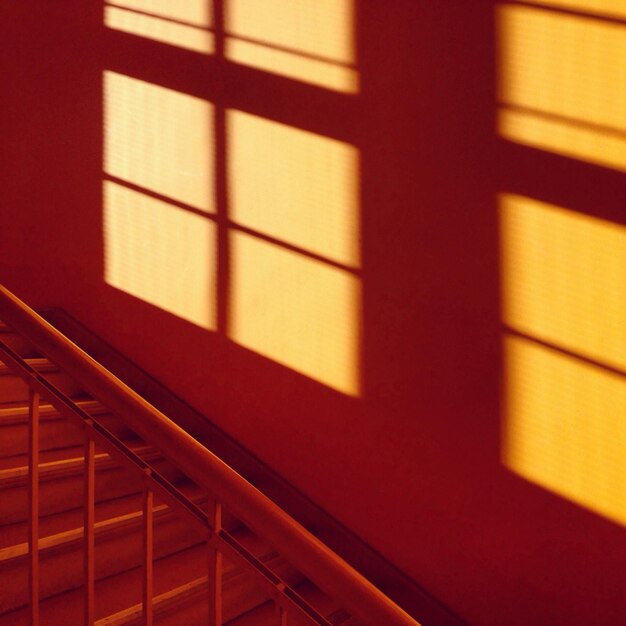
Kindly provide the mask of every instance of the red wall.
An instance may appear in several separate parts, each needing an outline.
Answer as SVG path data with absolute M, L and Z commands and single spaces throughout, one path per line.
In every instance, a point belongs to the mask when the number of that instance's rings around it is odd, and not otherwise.
M 623 582 L 626 550 L 625 528 L 513 474 L 500 462 L 502 364 L 497 193 L 513 191 L 620 220 L 615 197 L 624 199 L 624 177 L 598 167 L 498 141 L 495 132 L 495 28 L 492 2 L 357 1 L 357 35 L 361 93 L 355 96 L 333 93 L 240 67 L 223 68 L 190 52 L 102 29 L 101 4 L 87 0 L 23 0 L 5 5 L 0 26 L 2 76 L 0 281 L 32 305 L 64 308 L 199 409 L 472 624 L 490 626 L 616 624 L 626 620 Z M 110 69 L 354 144 L 360 149 L 363 274 L 362 396 L 352 399 L 232 342 L 107 285 L 104 281 L 102 214 L 102 70 Z

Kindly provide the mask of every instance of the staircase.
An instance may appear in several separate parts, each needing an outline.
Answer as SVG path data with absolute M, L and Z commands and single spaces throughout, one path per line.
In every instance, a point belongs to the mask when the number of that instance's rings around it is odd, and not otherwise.
M 235 626 L 320 624 L 416 626 L 416 622 L 242 478 L 72 344 L 5 289 L 0 291 L 0 378 L 0 626 L 158 624 L 174 626 L 231 624 Z

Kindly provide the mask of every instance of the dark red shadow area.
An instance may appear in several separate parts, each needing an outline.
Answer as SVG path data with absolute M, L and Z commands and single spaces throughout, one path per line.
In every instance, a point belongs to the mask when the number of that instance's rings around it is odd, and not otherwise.
M 517 193 L 626 225 L 626 178 L 620 173 L 506 142 L 496 136 L 496 28 L 493 2 L 355 1 L 360 92 L 355 95 L 338 93 L 103 27 L 102 3 L 94 0 L 23 0 L 6 4 L 0 26 L 2 64 L 0 281 L 32 306 L 60 306 L 197 408 L 469 623 L 484 626 L 620 624 L 626 619 L 623 579 L 626 565 L 625 528 L 512 474 L 501 462 L 501 402 L 503 381 L 498 193 Z M 360 184 L 363 315 L 360 397 L 349 397 L 234 343 L 224 333 L 229 277 L 228 241 L 219 239 L 218 332 L 207 331 L 104 283 L 102 208 L 103 138 L 102 72 L 107 69 L 214 102 L 218 113 L 233 108 L 357 146 L 361 159 Z M 223 183 L 227 138 L 216 136 L 218 221 L 227 213 L 229 200 Z

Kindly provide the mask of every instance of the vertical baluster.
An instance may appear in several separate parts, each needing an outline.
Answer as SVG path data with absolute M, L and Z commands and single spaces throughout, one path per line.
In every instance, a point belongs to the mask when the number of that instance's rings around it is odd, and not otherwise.
M 209 626 L 222 626 L 222 554 L 214 546 L 209 543 L 208 548 L 208 605 L 209 617 L 208 622 Z M 218 533 L 222 527 L 222 509 L 221 504 L 209 496 L 208 511 L 208 520 L 213 532 Z
M 30 621 L 32 626 L 39 626 L 39 466 L 39 405 L 40 397 L 38 392 L 29 389 L 29 427 L 28 431 L 29 443 L 29 556 L 30 563 L 29 572 L 29 587 Z
M 95 512 L 95 443 L 87 427 L 85 433 L 84 458 L 84 617 L 86 626 L 92 626 L 95 620 L 94 605 L 95 565 L 95 540 L 94 536 Z M 88 422 L 87 426 L 92 425 Z
M 276 601 L 275 605 L 276 611 L 275 616 L 276 614 L 276 622 L 277 626 L 287 626 L 287 611 L 283 608 Z
M 285 590 L 285 584 L 281 582 L 277 586 L 278 592 L 274 603 L 275 609 L 275 617 L 277 626 L 287 626 L 287 612 L 282 606 L 280 602 L 280 592 Z
M 153 622 L 153 492 L 149 487 L 147 479 L 144 485 L 143 512 L 143 574 L 142 597 L 142 613 L 144 626 L 151 626 Z M 146 469 L 146 474 L 150 475 L 150 470 Z

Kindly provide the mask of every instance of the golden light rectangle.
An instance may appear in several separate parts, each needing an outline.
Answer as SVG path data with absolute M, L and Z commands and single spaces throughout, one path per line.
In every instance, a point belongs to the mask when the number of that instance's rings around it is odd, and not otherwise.
M 207 329 L 216 329 L 216 238 L 215 225 L 210 220 L 110 181 L 104 181 L 104 220 L 105 282 L 110 285 L 181 318 Z
M 556 8 L 586 12 L 594 15 L 626 19 L 626 2 L 623 0 L 524 0 L 528 3 L 537 4 Z
M 231 236 L 231 286 L 229 308 L 229 335 L 237 343 L 325 385 L 349 395 L 358 396 L 360 387 L 359 354 L 360 319 L 360 281 L 350 273 L 311 259 L 243 233 L 233 232 Z
M 118 73 L 106 71 L 104 75 L 104 170 L 110 175 L 201 210 L 211 212 L 215 211 L 214 174 L 213 109 L 211 104 L 201 99 Z
M 351 68 L 339 65 L 323 60 L 309 58 L 287 51 L 278 50 L 259 44 L 228 37 L 225 44 L 225 52 L 226 58 L 233 62 L 264 71 L 331 90 L 348 93 L 357 93 L 359 89 L 359 76 L 357 71 Z
M 359 203 L 359 157 L 357 149 L 348 144 L 238 111 L 230 110 L 227 115 L 229 149 L 228 154 L 228 185 L 232 220 L 242 225 L 343 264 L 356 267 L 360 264 Z
M 354 0 L 264 0 L 225 0 L 225 20 L 227 34 L 247 38 L 279 47 L 340 63 L 351 64 L 356 60 L 354 37 Z
M 228 59 L 237 63 L 321 87 L 347 93 L 356 93 L 359 88 L 359 74 L 353 67 L 356 61 L 356 53 L 354 39 L 354 11 L 353 0 L 252 0 L 227 0 L 225 6 L 225 18 L 227 35 L 225 53 Z
M 106 4 L 137 11 L 143 12 L 171 20 L 182 22 L 200 27 L 209 28 L 212 24 L 212 2 L 205 0 L 106 0 Z
M 500 109 L 498 117 L 500 135 L 514 142 L 544 150 L 604 167 L 612 168 L 622 172 L 626 171 L 626 133 L 619 133 L 581 126 L 574 122 L 550 118 L 528 111 L 519 111 L 511 109 Z
M 504 320 L 510 327 L 526 334 L 610 366 L 626 370 L 626 292 L 621 286 L 626 284 L 626 227 L 521 196 L 505 194 L 501 196 L 502 281 Z
M 621 375 L 611 373 L 520 338 L 508 337 L 505 341 L 506 373 L 503 461 L 506 466 L 521 476 L 620 524 L 626 524 L 626 422 L 626 379 Z
M 500 75 L 499 96 L 502 103 L 522 108 L 605 127 L 617 131 L 626 131 L 626 25 L 525 6 L 504 5 L 499 12 L 500 40 Z
M 210 32 L 201 28 L 169 21 L 161 18 L 134 12 L 117 7 L 107 6 L 105 10 L 105 25 L 109 28 L 162 43 L 205 54 L 210 54 L 214 52 L 214 35 Z

